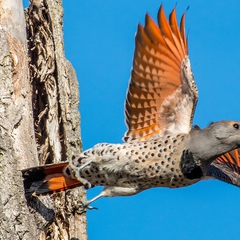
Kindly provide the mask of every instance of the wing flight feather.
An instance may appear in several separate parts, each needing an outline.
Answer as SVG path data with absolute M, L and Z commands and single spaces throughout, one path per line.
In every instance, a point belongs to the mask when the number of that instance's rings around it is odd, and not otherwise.
M 147 13 L 145 20 L 145 27 L 139 24 L 135 40 L 135 48 L 132 71 L 125 106 L 125 116 L 128 129 L 124 137 L 124 141 L 131 141 L 137 139 L 143 140 L 157 134 L 161 134 L 163 131 L 184 132 L 190 131 L 194 112 L 198 96 L 197 90 L 190 66 L 188 55 L 188 50 L 187 41 L 185 33 L 185 12 L 181 20 L 180 30 L 178 26 L 175 7 L 169 17 L 169 22 L 167 19 L 162 6 L 161 6 L 158 13 L 158 27 Z
M 240 187 L 240 149 L 235 149 L 219 157 L 215 160 L 213 162 L 210 166 L 207 173 L 207 176 L 212 177 L 214 178 Z

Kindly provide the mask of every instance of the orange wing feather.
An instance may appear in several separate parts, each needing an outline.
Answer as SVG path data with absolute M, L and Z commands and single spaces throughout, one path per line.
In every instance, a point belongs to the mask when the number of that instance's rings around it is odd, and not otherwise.
M 240 149 L 235 149 L 223 155 L 222 155 L 215 160 L 213 161 L 208 170 L 207 175 L 208 176 L 213 177 L 220 180 L 234 185 L 240 187 Z
M 240 175 L 240 149 L 235 149 L 217 158 L 215 161 L 226 166 L 232 171 L 239 175 Z
M 161 5 L 158 15 L 158 27 L 154 22 L 149 15 L 146 15 L 145 26 L 138 25 L 138 30 L 135 39 L 135 48 L 132 71 L 125 106 L 125 117 L 128 130 L 125 134 L 124 141 L 130 141 L 136 139 L 145 139 L 161 132 L 167 125 L 161 119 L 160 109 L 165 99 L 174 94 L 175 91 L 183 84 L 182 73 L 182 66 L 184 58 L 188 55 L 187 39 L 186 39 L 184 27 L 185 21 L 185 13 L 183 16 L 181 22 L 181 31 L 178 26 L 175 7 L 170 15 L 169 23 L 166 17 L 162 6 Z

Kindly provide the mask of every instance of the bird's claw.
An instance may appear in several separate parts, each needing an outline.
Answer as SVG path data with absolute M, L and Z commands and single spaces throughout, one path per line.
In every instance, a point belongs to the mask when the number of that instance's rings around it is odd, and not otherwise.
M 84 203 L 82 203 L 82 205 L 83 209 L 88 210 L 98 210 L 98 208 L 97 207 L 93 207 L 89 205 L 91 203 L 86 202 Z
M 93 207 L 88 205 L 88 206 L 85 207 L 86 209 L 91 210 L 98 210 L 98 208 L 97 207 Z

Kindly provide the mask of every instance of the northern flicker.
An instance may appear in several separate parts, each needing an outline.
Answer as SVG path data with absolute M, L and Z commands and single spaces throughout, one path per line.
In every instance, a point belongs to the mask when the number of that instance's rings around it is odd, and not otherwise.
M 198 97 L 198 92 L 190 66 L 187 38 L 185 32 L 185 12 L 181 18 L 180 27 L 178 27 L 175 7 L 171 13 L 168 21 L 161 5 L 158 14 L 158 25 L 156 25 L 149 15 L 146 15 L 145 26 L 139 25 L 135 39 L 135 48 L 132 71 L 125 106 L 126 121 L 128 129 L 124 137 L 125 144 L 112 144 L 102 143 L 73 157 L 69 163 L 64 163 L 49 165 L 22 170 L 26 194 L 45 194 L 84 185 L 86 189 L 95 186 L 106 186 L 100 194 L 85 204 L 87 205 L 102 196 L 129 196 L 154 187 L 165 187 L 174 188 L 187 186 L 209 177 L 217 178 L 232 184 L 239 186 L 239 171 L 240 163 L 239 159 L 240 135 L 240 123 L 235 121 L 222 121 L 214 123 L 202 130 L 197 127 L 192 127 L 192 121 Z

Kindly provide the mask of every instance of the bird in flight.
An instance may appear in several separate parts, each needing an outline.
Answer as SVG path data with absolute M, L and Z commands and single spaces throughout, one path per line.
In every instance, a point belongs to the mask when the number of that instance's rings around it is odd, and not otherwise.
M 125 104 L 125 116 L 128 129 L 123 138 L 125 142 L 121 144 L 98 144 L 92 148 L 72 157 L 70 162 L 48 165 L 22 170 L 26 194 L 43 195 L 81 186 L 88 189 L 97 186 L 105 186 L 101 193 L 85 203 L 85 207 L 100 197 L 127 196 L 135 194 L 150 188 L 159 187 L 177 188 L 191 185 L 201 180 L 211 178 L 218 179 L 240 187 L 240 154 L 239 150 L 240 144 L 240 123 L 235 121 L 220 121 L 212 124 L 201 130 L 198 126 L 191 127 L 198 98 L 198 90 L 191 70 L 188 52 L 188 43 L 185 31 L 185 23 L 186 11 L 182 16 L 179 28 L 177 20 L 175 7 L 171 13 L 168 21 L 161 4 L 157 17 L 158 26 L 147 13 L 144 26 L 139 24 L 135 40 L 135 48 L 132 71 Z

